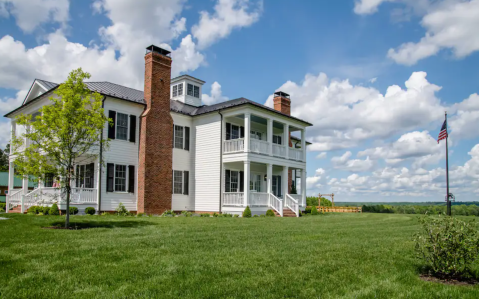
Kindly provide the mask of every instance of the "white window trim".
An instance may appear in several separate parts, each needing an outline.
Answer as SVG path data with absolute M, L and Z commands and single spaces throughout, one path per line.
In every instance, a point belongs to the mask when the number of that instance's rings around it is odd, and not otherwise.
M 189 170 L 174 170 L 173 168 L 173 195 L 182 195 L 189 196 L 189 194 L 187 195 L 184 194 L 185 180 L 184 172 Z M 180 172 L 181 174 L 181 189 L 180 193 L 176 193 L 175 190 L 175 172 Z M 189 186 L 188 187 L 189 189 Z
M 115 140 L 124 141 L 129 142 L 130 122 L 130 114 L 117 111 L 116 112 L 116 116 L 115 133 Z M 118 136 L 118 121 L 119 119 L 118 114 L 122 114 L 127 116 L 127 127 L 126 139 L 119 139 Z
M 186 135 L 185 131 L 185 126 L 177 125 L 174 124 L 173 129 L 173 135 L 174 145 L 174 149 L 178 149 L 185 150 Z M 183 135 L 182 139 L 183 139 L 181 148 L 177 147 L 176 146 L 176 127 L 180 127 L 183 128 Z M 187 149 L 186 151 L 188 151 Z M 191 129 L 190 130 L 191 132 Z M 191 147 L 191 144 L 190 145 Z
M 114 170 L 113 183 L 113 187 L 114 191 L 111 193 L 128 194 L 128 190 L 129 174 L 129 169 L 127 164 L 118 164 L 114 163 Z M 117 165 L 126 167 L 125 182 L 125 191 L 117 191 L 116 188 L 116 167 Z
M 275 144 L 273 140 L 275 139 L 273 137 L 272 140 L 273 144 L 282 145 L 283 147 L 284 143 L 283 145 L 283 138 L 284 140 L 282 133 L 281 135 L 279 134 L 273 134 L 273 136 L 280 137 L 281 139 L 281 144 L 276 143 Z

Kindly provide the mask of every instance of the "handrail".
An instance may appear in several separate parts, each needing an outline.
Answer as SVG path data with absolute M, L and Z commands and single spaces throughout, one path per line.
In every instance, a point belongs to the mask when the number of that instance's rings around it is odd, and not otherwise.
M 270 193 L 269 194 L 269 206 L 279 213 L 282 218 L 283 216 L 283 201 L 275 196 L 274 194 Z
M 299 205 L 297 200 L 293 198 L 290 194 L 286 194 L 285 201 L 285 206 L 291 209 L 296 215 L 296 217 L 299 217 Z
M 21 199 L 23 194 L 23 189 L 12 189 L 14 190 L 9 190 L 9 191 L 6 198 L 6 211 L 8 214 L 8 211 L 16 206 L 21 205 L 22 201 Z

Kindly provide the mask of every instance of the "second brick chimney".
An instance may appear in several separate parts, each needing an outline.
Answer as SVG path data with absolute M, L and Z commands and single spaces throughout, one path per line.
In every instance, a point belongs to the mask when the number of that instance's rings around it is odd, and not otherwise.
M 170 52 L 161 48 L 152 45 L 147 48 L 147 52 L 144 58 L 145 62 L 144 97 L 147 106 L 140 119 L 140 136 L 138 180 L 138 213 L 156 214 L 160 214 L 172 208 L 172 147 L 173 121 L 170 112 L 170 90 L 171 68 L 172 59 L 169 56 Z

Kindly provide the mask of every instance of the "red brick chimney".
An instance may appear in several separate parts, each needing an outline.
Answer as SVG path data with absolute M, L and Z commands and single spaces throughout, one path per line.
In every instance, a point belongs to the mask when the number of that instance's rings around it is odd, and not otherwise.
M 170 112 L 170 90 L 171 68 L 172 59 L 169 56 L 170 52 L 153 45 L 146 48 L 145 63 L 144 97 L 147 106 L 140 119 L 139 167 L 138 172 L 138 213 L 156 214 L 160 214 L 172 208 L 172 154 L 173 122 Z
M 291 104 L 290 95 L 286 93 L 281 91 L 278 91 L 274 93 L 274 109 L 284 114 L 289 115 L 291 114 Z M 292 179 L 292 171 L 291 168 L 288 172 L 288 193 L 292 192 L 291 191 Z M 291 136 L 291 132 L 289 135 L 289 147 L 292 147 Z

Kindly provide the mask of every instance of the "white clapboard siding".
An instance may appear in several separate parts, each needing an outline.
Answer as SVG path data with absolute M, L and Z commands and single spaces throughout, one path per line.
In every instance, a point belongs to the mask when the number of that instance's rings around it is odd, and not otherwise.
M 194 121 L 196 131 L 195 174 L 195 211 L 219 211 L 220 189 L 220 173 L 221 141 L 221 119 L 219 114 L 211 114 L 204 116 L 195 118 Z

